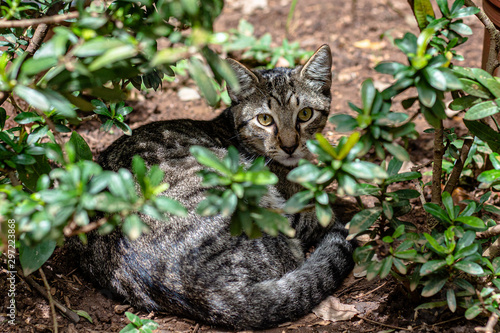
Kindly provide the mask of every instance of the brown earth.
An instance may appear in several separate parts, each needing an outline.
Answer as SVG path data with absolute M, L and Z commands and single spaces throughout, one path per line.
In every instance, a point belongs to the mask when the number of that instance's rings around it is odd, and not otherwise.
M 289 0 L 270 0 L 267 8 L 255 10 L 252 14 L 242 15 L 241 4 L 246 0 L 228 0 L 223 13 L 216 23 L 216 31 L 223 31 L 237 27 L 240 19 L 244 18 L 254 25 L 257 37 L 269 31 L 275 44 L 280 44 L 285 36 L 291 41 L 299 41 L 303 48 L 313 50 L 325 42 L 332 47 L 334 76 L 332 113 L 349 113 L 348 101 L 360 105 L 359 89 L 362 82 L 371 76 L 379 87 L 389 84 L 392 78 L 374 72 L 373 67 L 381 60 L 405 60 L 391 42 L 408 31 L 417 33 L 417 27 L 407 3 L 402 0 L 354 0 L 350 1 L 328 0 L 306 0 L 298 1 L 290 31 L 286 35 L 285 24 L 290 4 Z M 375 279 L 371 281 L 351 276 L 335 294 L 342 303 L 353 305 L 363 314 L 348 320 L 332 323 L 311 314 L 294 323 L 287 323 L 267 332 L 397 332 L 473 332 L 475 327 L 484 325 L 484 318 L 472 322 L 463 319 L 463 312 L 453 314 L 443 309 L 415 313 L 413 309 L 417 305 L 396 280 L 389 278 L 383 280 Z M 56 250 L 55 254 L 43 268 L 48 279 L 53 297 L 75 310 L 84 310 L 91 316 L 93 324 L 82 318 L 79 323 L 73 323 L 58 313 L 59 332 L 119 332 L 128 322 L 123 311 L 138 313 L 143 318 L 151 318 L 160 324 L 158 332 L 178 332 L 221 331 L 192 321 L 159 313 L 146 313 L 134 310 L 86 281 L 64 250 Z M 201 99 L 185 102 L 179 100 L 178 91 L 183 86 L 196 87 L 190 80 L 183 80 L 172 83 L 164 82 L 163 88 L 159 92 L 132 93 L 129 103 L 135 110 L 129 117 L 128 122 L 133 129 L 148 122 L 185 117 L 199 119 L 211 119 L 221 110 L 213 110 Z M 0 332 L 52 332 L 52 320 L 48 302 L 19 276 L 16 283 L 16 298 L 18 309 L 15 327 L 5 323 L 7 296 L 0 302 Z M 462 66 L 480 67 L 483 35 L 482 25 L 473 17 L 464 19 L 473 29 L 474 33 L 470 41 L 459 49 L 466 59 Z M 119 130 L 109 133 L 99 132 L 99 122 L 89 122 L 77 128 L 97 154 L 122 134 Z M 432 156 L 432 142 L 429 134 L 424 134 L 410 144 L 410 155 L 414 164 L 425 164 Z M 418 224 L 423 218 L 422 210 L 416 209 L 408 215 L 407 219 Z M 0 288 L 2 296 L 7 289 L 6 271 L 1 271 L 0 276 Z M 324 132 L 334 142 L 339 136 L 329 124 Z M 418 132 L 428 127 L 419 115 L 416 119 Z M 36 272 L 33 277 L 39 284 L 44 285 Z M 459 124 L 458 119 L 450 119 L 448 125 Z M 401 106 L 396 103 L 393 109 L 402 110 Z

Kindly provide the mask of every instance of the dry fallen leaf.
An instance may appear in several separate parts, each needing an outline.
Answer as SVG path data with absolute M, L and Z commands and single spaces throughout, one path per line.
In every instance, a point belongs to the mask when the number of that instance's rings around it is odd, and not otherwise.
M 364 39 L 356 42 L 353 45 L 357 48 L 364 49 L 379 50 L 384 48 L 386 44 L 384 41 L 378 42 L 373 42 L 368 39 Z
M 332 321 L 332 322 L 349 320 L 359 313 L 356 309 L 354 305 L 342 304 L 338 298 L 330 296 L 317 306 L 312 312 L 322 319 Z

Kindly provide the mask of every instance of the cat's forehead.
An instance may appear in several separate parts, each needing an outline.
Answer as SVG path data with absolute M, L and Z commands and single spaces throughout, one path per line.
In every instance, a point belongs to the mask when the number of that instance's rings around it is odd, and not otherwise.
M 293 74 L 292 76 L 294 70 L 289 68 L 277 67 L 277 68 L 266 70 L 261 70 L 257 71 L 265 81 L 265 82 L 269 88 L 274 88 L 282 86 L 288 86 L 293 85 Z

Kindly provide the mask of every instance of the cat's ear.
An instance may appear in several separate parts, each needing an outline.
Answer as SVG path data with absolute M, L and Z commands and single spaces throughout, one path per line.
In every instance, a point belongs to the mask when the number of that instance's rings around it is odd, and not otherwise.
M 226 60 L 233 70 L 234 71 L 239 84 L 239 89 L 235 90 L 228 86 L 228 92 L 230 97 L 232 101 L 237 102 L 253 93 L 259 81 L 258 77 L 250 70 L 242 64 L 235 60 L 228 58 Z
M 302 68 L 300 74 L 301 79 L 306 81 L 306 83 L 315 89 L 329 95 L 332 81 L 332 74 L 331 70 L 332 62 L 332 57 L 330 47 L 326 44 L 324 44 L 316 51 Z

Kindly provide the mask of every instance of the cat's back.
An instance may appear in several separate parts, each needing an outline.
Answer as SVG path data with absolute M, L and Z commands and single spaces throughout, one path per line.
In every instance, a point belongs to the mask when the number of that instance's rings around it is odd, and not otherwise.
M 177 119 L 150 123 L 134 130 L 133 135 L 129 136 L 125 135 L 118 139 L 99 155 L 98 163 L 105 169 L 116 171 L 120 168 L 131 169 L 132 159 L 134 155 L 140 156 L 146 163 L 148 167 L 157 164 L 163 169 L 163 167 L 176 167 L 183 168 L 187 160 L 192 160 L 189 150 L 192 145 L 197 145 L 209 148 L 217 151 L 224 147 L 225 143 L 219 139 L 217 125 L 212 121 L 201 121 L 186 119 Z

